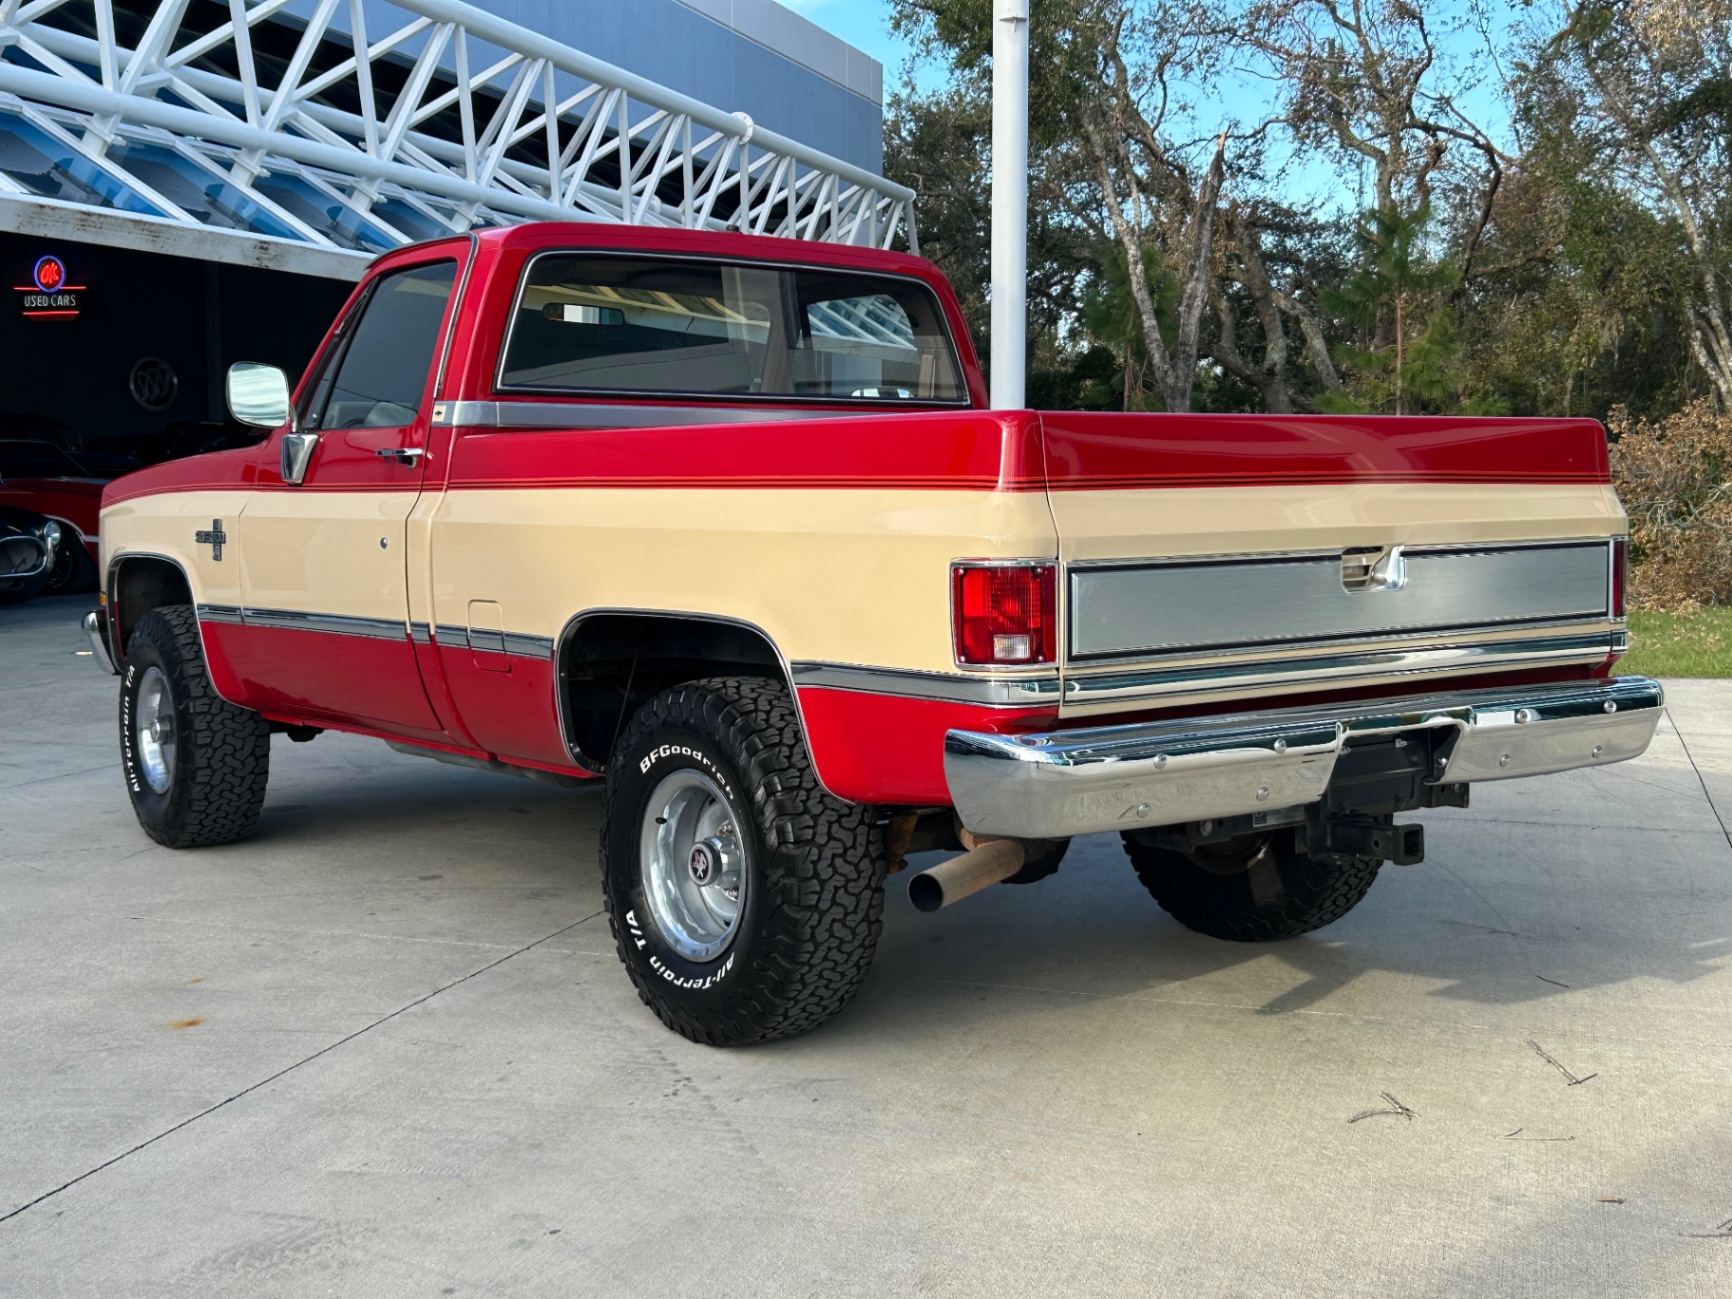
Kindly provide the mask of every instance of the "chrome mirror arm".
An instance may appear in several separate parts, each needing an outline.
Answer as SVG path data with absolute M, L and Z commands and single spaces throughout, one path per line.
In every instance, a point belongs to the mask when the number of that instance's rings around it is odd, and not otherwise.
M 298 486 L 303 482 L 319 440 L 319 434 L 298 431 L 298 423 L 291 414 L 289 429 L 283 435 L 280 450 L 280 465 L 281 475 L 285 483 Z

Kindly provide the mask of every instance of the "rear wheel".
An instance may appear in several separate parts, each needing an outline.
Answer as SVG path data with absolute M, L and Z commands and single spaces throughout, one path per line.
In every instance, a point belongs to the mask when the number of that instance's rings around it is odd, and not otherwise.
M 619 955 L 642 999 L 668 1027 L 695 1041 L 716 1045 L 756 1043 L 801 1033 L 829 1020 L 851 1000 L 870 968 L 880 932 L 886 864 L 882 835 L 870 809 L 839 802 L 818 785 L 789 692 L 779 682 L 731 678 L 686 683 L 657 694 L 630 720 L 614 751 L 607 778 L 602 835 L 603 894 Z
M 209 679 L 194 611 L 186 605 L 154 609 L 140 618 L 128 641 L 120 697 L 120 735 L 125 778 L 139 824 L 152 839 L 169 847 L 182 848 L 229 843 L 248 836 L 255 827 L 265 796 L 269 763 L 269 725 L 261 716 L 220 699 Z
M 1187 927 L 1214 937 L 1241 942 L 1271 941 L 1293 937 L 1335 922 L 1361 901 L 1378 875 L 1379 861 L 1361 858 L 1314 858 L 1300 850 L 1293 831 L 1274 831 L 1198 847 L 1188 853 L 1146 845 L 1126 834 L 1124 847 L 1142 883 L 1162 908 Z

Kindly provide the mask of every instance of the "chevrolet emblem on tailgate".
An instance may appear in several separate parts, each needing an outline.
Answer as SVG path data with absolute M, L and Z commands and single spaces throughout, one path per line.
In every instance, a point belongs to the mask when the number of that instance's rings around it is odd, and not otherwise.
M 1342 584 L 1347 591 L 1400 590 L 1407 585 L 1408 573 L 1402 545 L 1383 548 L 1373 547 L 1347 549 L 1342 555 Z

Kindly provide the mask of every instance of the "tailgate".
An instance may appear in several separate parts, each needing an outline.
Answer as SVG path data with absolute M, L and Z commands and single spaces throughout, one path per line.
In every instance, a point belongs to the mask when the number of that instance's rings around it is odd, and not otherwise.
M 1425 679 L 1546 669 L 1580 673 L 1604 665 L 1625 643 L 1612 582 L 1626 522 L 1609 482 L 1603 430 L 1595 421 L 1298 416 L 1114 415 L 1060 413 L 1041 416 L 1049 485 L 1064 571 L 1064 711 L 1074 714 L 1421 682 Z

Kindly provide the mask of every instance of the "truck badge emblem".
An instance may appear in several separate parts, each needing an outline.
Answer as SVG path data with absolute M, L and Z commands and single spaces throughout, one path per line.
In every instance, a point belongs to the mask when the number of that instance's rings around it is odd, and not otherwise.
M 707 844 L 699 843 L 692 848 L 689 861 L 689 870 L 692 880 L 701 887 L 709 885 L 714 875 L 715 865 L 713 854 Z
M 211 530 L 199 530 L 195 532 L 195 545 L 211 545 L 213 561 L 221 561 L 223 556 L 223 547 L 227 539 L 220 517 L 212 521 Z
M 1382 590 L 1396 591 L 1404 588 L 1408 580 L 1408 568 L 1402 545 L 1388 547 L 1370 547 L 1349 549 L 1343 552 L 1341 562 L 1341 578 L 1343 587 L 1350 592 L 1360 592 Z

